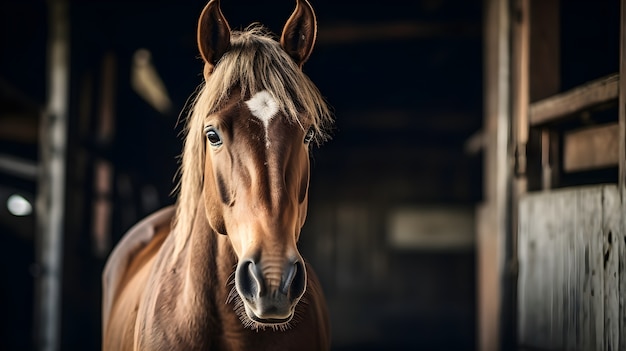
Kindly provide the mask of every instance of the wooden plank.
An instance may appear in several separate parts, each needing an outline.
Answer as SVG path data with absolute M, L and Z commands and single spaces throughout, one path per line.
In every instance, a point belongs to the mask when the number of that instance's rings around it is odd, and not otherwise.
M 541 158 L 542 189 L 546 190 L 551 188 L 552 182 L 552 176 L 550 158 L 550 147 L 549 149 L 550 141 L 550 131 L 546 128 L 541 128 Z
M 0 153 L 0 172 L 32 181 L 37 179 L 39 172 L 39 167 L 37 162 L 32 160 L 21 158 L 6 154 Z
M 602 168 L 618 165 L 619 143 L 619 124 L 606 124 L 577 130 L 565 133 L 564 137 L 563 154 L 563 167 L 566 172 L 572 172 Z
M 626 350 L 626 274 L 626 226 L 624 222 L 624 215 L 626 209 L 623 203 L 622 203 L 620 223 L 621 224 L 619 233 L 614 240 L 618 241 L 618 255 L 619 259 L 618 266 L 619 271 L 618 276 L 618 281 L 619 317 L 618 327 L 619 329 L 619 345 L 617 349 L 622 351 Z
M 516 160 L 516 173 L 518 177 L 524 177 L 526 170 L 526 144 L 528 140 L 528 118 L 529 96 L 529 84 L 530 36 L 530 0 L 516 0 L 516 13 L 519 14 L 513 24 L 512 63 L 512 111 L 513 125 L 512 123 L 514 141 L 516 148 L 515 152 Z
M 47 63 L 48 87 L 47 106 L 40 123 L 40 167 L 38 186 L 36 219 L 37 225 L 36 247 L 38 274 L 35 291 L 35 330 L 33 334 L 35 341 L 35 350 L 58 351 L 61 346 L 61 328 L 64 240 L 66 209 L 66 188 L 67 146 L 69 124 L 70 74 L 70 5 L 68 0 L 49 1 L 48 28 L 48 52 Z
M 620 221 L 621 225 L 619 234 L 615 240 L 618 244 L 619 259 L 618 266 L 619 274 L 618 278 L 619 282 L 619 328 L 619 344 L 617 349 L 622 350 L 626 350 L 626 295 L 626 263 L 626 193 L 626 42 L 626 0 L 620 0 L 620 49 L 619 60 L 620 64 L 619 69 L 620 78 L 619 83 L 618 112 L 619 136 L 618 152 L 619 162 L 618 188 L 620 193 L 621 205 L 621 217 Z
M 504 310 L 513 306 L 503 303 L 504 295 L 501 278 L 507 261 L 505 245 L 509 230 L 509 194 L 508 190 L 510 185 L 509 158 L 510 106 L 510 22 L 511 12 L 508 0 L 486 0 L 485 5 L 484 51 L 485 113 L 483 126 L 484 136 L 484 202 L 480 207 L 477 219 L 477 261 L 477 280 L 478 284 L 477 301 L 478 349 L 482 351 L 492 351 L 499 350 L 503 340 L 501 328 Z
M 491 207 L 484 205 L 477 207 L 477 218 L 476 222 L 477 240 L 477 278 L 478 292 L 477 297 L 478 315 L 478 334 L 479 350 L 484 351 L 495 351 L 499 350 L 499 340 L 500 290 L 500 280 L 498 267 L 499 265 L 499 244 L 495 237 L 494 231 L 495 223 L 493 223 L 494 216 L 489 212 Z
M 614 239 L 618 246 L 618 250 L 617 250 L 619 259 L 618 266 L 618 286 L 619 320 L 618 324 L 619 338 L 619 346 L 616 350 L 626 350 L 626 216 L 624 215 L 626 212 L 626 206 L 623 199 L 624 188 L 618 185 L 621 196 L 621 208 L 619 222 L 618 231 Z
M 96 157 L 93 163 L 94 185 L 93 183 L 94 198 L 92 202 L 92 250 L 97 257 L 105 257 L 111 248 L 111 220 L 113 212 L 113 185 L 115 174 L 115 166 L 109 161 L 102 157 Z M 98 141 L 103 145 L 109 145 L 113 140 L 115 132 L 116 80 L 117 67 L 115 54 L 108 52 L 103 58 L 101 72 L 101 86 L 100 93 L 95 135 Z
M 519 255 L 520 269 L 518 285 L 518 335 L 521 347 L 548 349 L 603 350 L 604 330 L 603 238 L 602 209 L 604 186 L 593 186 L 580 188 L 528 194 L 521 199 L 519 209 Z
M 473 250 L 475 245 L 474 227 L 475 213 L 470 207 L 448 205 L 444 206 L 430 206 L 400 206 L 389 209 L 387 217 L 387 244 L 391 249 L 404 250 L 437 251 L 435 252 Z
M 617 99 L 618 96 L 619 74 L 616 73 L 590 82 L 570 90 L 536 102 L 531 104 L 529 112 L 529 121 L 531 126 L 536 126 L 544 124 L 557 122 L 577 112 Z
M 4 114 L 0 114 L 0 140 L 5 141 L 18 142 L 28 144 L 36 144 L 39 136 L 39 125 L 38 116 L 34 117 L 30 115 L 10 114 L 2 113 Z
M 619 70 L 619 89 L 618 106 L 619 140 L 619 168 L 618 183 L 622 192 L 622 201 L 626 201 L 625 197 L 626 195 L 626 42 L 626 0 L 620 0 L 620 21 Z
M 533 19 L 531 15 L 531 0 L 516 0 L 514 3 L 516 16 L 513 17 L 512 26 L 511 86 L 512 102 L 512 143 L 514 147 L 514 155 L 515 167 L 511 183 L 511 210 L 510 219 L 511 223 L 508 249 L 511 257 L 507 259 L 513 264 L 505 271 L 510 274 L 504 277 L 505 291 L 510 295 L 509 300 L 504 302 L 514 306 L 517 299 L 518 250 L 517 244 L 518 236 L 518 209 L 519 199 L 527 190 L 527 157 L 526 148 L 529 133 L 528 116 L 530 84 L 530 64 L 531 48 L 530 29 Z M 507 320 L 502 323 L 504 338 L 515 339 L 518 309 L 513 309 L 507 316 Z M 501 348 L 508 348 L 514 345 L 502 344 Z
M 620 307 L 619 278 L 620 248 L 623 246 L 621 240 L 624 236 L 623 228 L 622 224 L 623 218 L 622 206 L 620 198 L 620 193 L 615 185 L 604 186 L 602 199 L 603 215 L 602 221 L 603 225 L 603 249 L 604 279 L 604 309 L 605 313 L 604 336 L 604 350 L 618 350 L 620 337 Z
M 561 172 L 561 165 L 559 161 L 561 156 L 559 150 L 559 144 L 560 136 L 558 132 L 548 128 L 541 128 L 541 139 L 540 143 L 541 153 L 540 157 L 541 163 L 542 189 L 547 190 L 556 187 L 558 184 L 559 176 Z

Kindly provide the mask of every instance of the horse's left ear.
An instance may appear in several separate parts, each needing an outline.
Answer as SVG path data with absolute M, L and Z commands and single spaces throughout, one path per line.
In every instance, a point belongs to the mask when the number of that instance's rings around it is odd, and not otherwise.
M 283 48 L 294 60 L 301 68 L 304 63 L 309 57 L 313 49 L 316 40 L 317 28 L 316 17 L 313 8 L 307 0 L 297 0 L 296 8 L 284 26 L 280 42 Z
M 220 0 L 211 0 L 205 7 L 202 12 L 198 21 L 197 38 L 198 48 L 203 59 L 210 72 L 230 46 L 230 28 L 220 9 Z

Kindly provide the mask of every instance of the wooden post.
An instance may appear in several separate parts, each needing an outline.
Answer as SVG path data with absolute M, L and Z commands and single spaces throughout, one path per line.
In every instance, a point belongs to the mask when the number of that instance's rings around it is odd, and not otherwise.
M 506 265 L 503 274 L 503 299 L 509 307 L 508 310 L 503 310 L 502 324 L 504 340 L 503 349 L 511 349 L 517 346 L 517 286 L 518 264 L 518 247 L 517 243 L 518 229 L 518 208 L 519 200 L 527 191 L 528 186 L 527 181 L 528 166 L 527 155 L 527 146 L 529 138 L 529 126 L 528 121 L 530 81 L 530 28 L 532 20 L 531 11 L 531 0 L 516 0 L 512 25 L 512 53 L 511 62 L 512 68 L 511 91 L 512 99 L 511 103 L 512 111 L 512 145 L 514 154 L 510 156 L 515 162 L 514 173 L 511 177 L 511 204 L 509 216 L 510 220 L 510 233 L 507 237 L 506 244 Z
M 96 256 L 103 258 L 109 253 L 111 244 L 111 230 L 110 226 L 113 209 L 113 195 L 114 167 L 111 161 L 99 156 L 94 159 L 94 194 L 92 214 L 93 218 L 92 226 L 93 240 L 93 250 Z M 104 148 L 109 148 L 113 141 L 115 126 L 115 89 L 117 73 L 116 60 L 114 53 L 110 52 L 103 57 L 101 80 L 101 92 L 99 104 L 98 119 L 96 127 L 96 138 L 100 146 Z
M 621 196 L 621 233 L 626 232 L 626 191 L 626 41 L 626 0 L 620 0 L 620 24 L 619 87 L 618 97 L 619 149 L 619 169 L 618 190 Z M 619 313 L 618 330 L 619 345 L 617 349 L 622 350 L 626 350 L 626 252 L 626 236 L 617 240 L 619 261 L 618 266 L 619 275 L 618 278 Z
M 624 198 L 626 186 L 626 43 L 624 42 L 626 39 L 626 0 L 621 0 L 620 5 L 621 16 L 620 21 L 620 57 L 619 74 L 618 105 L 619 127 L 619 177 L 618 182 L 622 195 L 622 203 L 626 202 L 626 198 Z
M 39 273 L 36 290 L 35 346 L 37 350 L 52 351 L 60 349 L 62 270 L 65 204 L 66 154 L 68 118 L 69 83 L 69 2 L 65 0 L 49 0 L 48 74 L 48 101 L 46 110 L 41 119 L 40 142 L 40 171 L 36 204 L 37 231 L 36 244 Z
M 477 214 L 477 269 L 478 349 L 482 351 L 493 351 L 501 349 L 502 337 L 502 310 L 511 306 L 504 306 L 503 301 L 502 276 L 506 262 L 506 243 L 509 225 L 508 220 L 510 193 L 509 189 L 510 169 L 508 160 L 509 156 L 510 100 L 510 9 L 508 0 L 485 0 L 485 25 L 484 29 L 485 47 L 485 81 L 484 152 L 484 183 L 485 201 L 479 208 Z

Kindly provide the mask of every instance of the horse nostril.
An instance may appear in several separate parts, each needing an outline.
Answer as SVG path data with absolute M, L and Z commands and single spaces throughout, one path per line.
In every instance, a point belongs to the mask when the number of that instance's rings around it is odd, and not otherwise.
M 288 294 L 290 298 L 294 299 L 298 298 L 303 294 L 306 287 L 306 273 L 305 268 L 301 261 L 298 260 L 291 265 L 286 271 L 285 278 L 282 285 L 281 290 L 284 294 Z
M 261 277 L 256 266 L 254 262 L 250 261 L 246 261 L 239 264 L 237 268 L 235 278 L 237 287 L 240 293 L 246 297 L 251 298 L 260 294 L 262 285 L 261 282 Z

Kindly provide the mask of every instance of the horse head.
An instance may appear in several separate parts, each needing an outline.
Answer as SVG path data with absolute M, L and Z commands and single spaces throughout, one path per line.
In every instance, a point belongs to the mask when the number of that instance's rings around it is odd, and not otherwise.
M 276 328 L 286 327 L 294 316 L 295 310 L 307 287 L 307 274 L 304 261 L 297 248 L 297 242 L 306 217 L 309 176 L 309 147 L 321 129 L 316 116 L 326 108 L 317 90 L 301 71 L 301 67 L 311 54 L 316 37 L 316 19 L 312 8 L 306 0 L 298 0 L 295 10 L 286 23 L 279 42 L 265 37 L 254 39 L 249 31 L 243 32 L 232 31 L 222 13 L 219 0 L 211 0 L 203 10 L 198 22 L 198 47 L 204 62 L 205 89 L 213 89 L 217 107 L 207 111 L 201 122 L 190 128 L 189 133 L 203 133 L 203 155 L 202 197 L 207 221 L 214 232 L 227 236 L 237 257 L 237 265 L 235 271 L 233 297 L 240 302 L 238 314 L 245 325 L 258 328 L 268 326 Z

